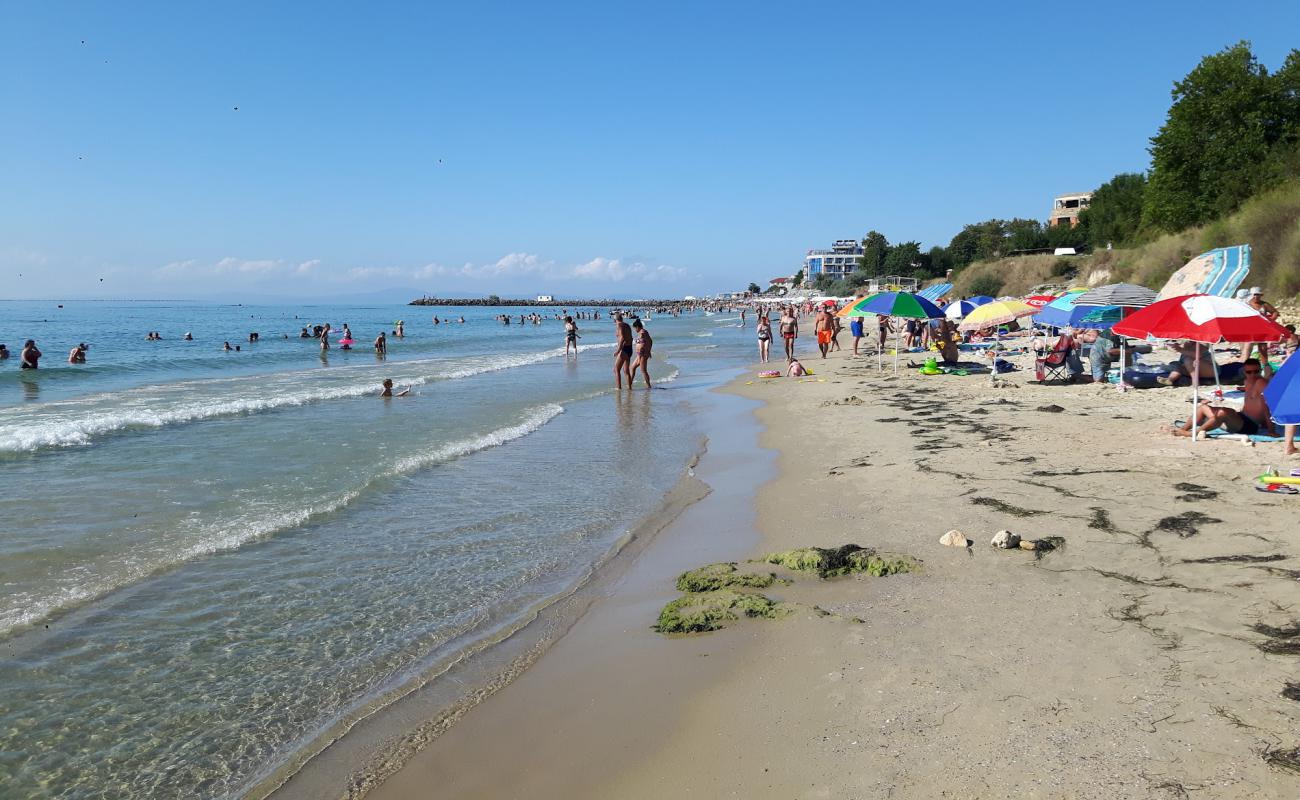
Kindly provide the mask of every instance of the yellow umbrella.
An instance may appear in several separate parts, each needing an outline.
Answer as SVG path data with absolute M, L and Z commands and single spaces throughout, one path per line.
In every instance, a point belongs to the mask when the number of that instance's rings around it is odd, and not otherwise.
M 1006 300 L 987 303 L 976 308 L 966 315 L 958 326 L 960 331 L 976 330 L 1009 323 L 1017 319 L 1035 314 L 1040 310 L 1022 301 L 1014 300 Z

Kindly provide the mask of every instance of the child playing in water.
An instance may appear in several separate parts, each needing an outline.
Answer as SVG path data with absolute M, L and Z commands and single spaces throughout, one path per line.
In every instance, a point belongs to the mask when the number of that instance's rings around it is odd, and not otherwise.
M 399 397 L 407 395 L 410 391 L 410 387 L 405 388 L 394 394 L 393 387 L 394 385 L 392 379 L 384 379 L 382 383 L 382 388 L 381 397 Z

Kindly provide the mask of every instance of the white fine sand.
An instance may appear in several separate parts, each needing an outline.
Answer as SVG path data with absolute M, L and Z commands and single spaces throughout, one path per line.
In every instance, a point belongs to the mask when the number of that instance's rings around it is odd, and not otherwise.
M 733 391 L 761 400 L 762 445 L 777 451 L 775 477 L 760 488 L 752 516 L 744 466 L 772 458 L 741 442 L 710 450 L 697 474 L 716 490 L 652 542 L 620 582 L 523 676 L 483 702 L 370 795 L 379 798 L 1291 798 L 1300 797 L 1300 775 L 1265 761 L 1267 751 L 1300 748 L 1300 703 L 1281 695 L 1288 681 L 1300 681 L 1300 655 L 1266 653 L 1259 645 L 1300 642 L 1257 633 L 1254 624 L 1284 627 L 1300 621 L 1300 498 L 1258 494 L 1251 479 L 1269 465 L 1282 465 L 1281 446 L 1176 440 L 1155 429 L 1187 408 L 1185 389 L 1118 393 L 1111 387 L 991 386 L 987 378 L 880 374 L 872 360 L 810 360 L 818 378 L 738 381 Z M 648 630 L 662 604 L 674 597 L 673 575 L 713 560 L 743 560 L 771 550 L 856 543 L 920 558 L 922 572 L 884 578 L 804 579 L 766 594 L 818 605 L 861 622 L 803 612 L 782 620 L 744 620 L 715 633 L 666 638 Z M 1065 547 L 1036 560 L 1034 552 L 994 550 L 988 540 L 1003 527 L 1027 537 L 1064 536 Z M 975 541 L 970 550 L 940 546 L 939 536 L 955 527 Z M 1222 556 L 1278 557 L 1270 561 L 1195 562 Z

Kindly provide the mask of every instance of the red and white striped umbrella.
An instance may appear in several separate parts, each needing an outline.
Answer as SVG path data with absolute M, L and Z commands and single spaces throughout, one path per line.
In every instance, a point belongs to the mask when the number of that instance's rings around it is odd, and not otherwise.
M 1121 335 L 1147 339 L 1180 339 L 1212 344 L 1222 342 L 1277 342 L 1289 337 L 1289 332 L 1280 325 L 1266 318 L 1246 303 L 1230 298 L 1211 295 L 1200 294 L 1164 299 L 1134 312 L 1122 321 L 1115 324 L 1112 329 Z

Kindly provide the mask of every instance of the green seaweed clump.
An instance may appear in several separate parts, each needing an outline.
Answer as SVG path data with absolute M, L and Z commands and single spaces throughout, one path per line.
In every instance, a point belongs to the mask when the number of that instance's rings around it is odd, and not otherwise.
M 788 604 L 774 601 L 762 595 L 741 592 L 730 589 L 723 589 L 715 591 L 689 593 L 666 604 L 662 610 L 653 629 L 661 633 L 688 633 L 713 631 L 724 627 L 724 623 L 738 620 L 740 616 L 776 619 L 792 613 L 792 609 Z
M 809 547 L 770 553 L 760 557 L 759 561 L 782 566 L 795 571 L 816 572 L 822 579 L 855 573 L 865 573 L 877 577 L 915 571 L 917 564 L 915 560 L 902 556 L 880 556 L 874 549 L 860 547 L 854 543 L 835 548 Z
M 679 576 L 675 586 L 681 592 L 706 592 L 735 587 L 756 588 L 767 588 L 776 581 L 775 575 L 770 573 L 764 574 L 737 572 L 737 564 L 724 562 L 712 564 L 686 572 Z

